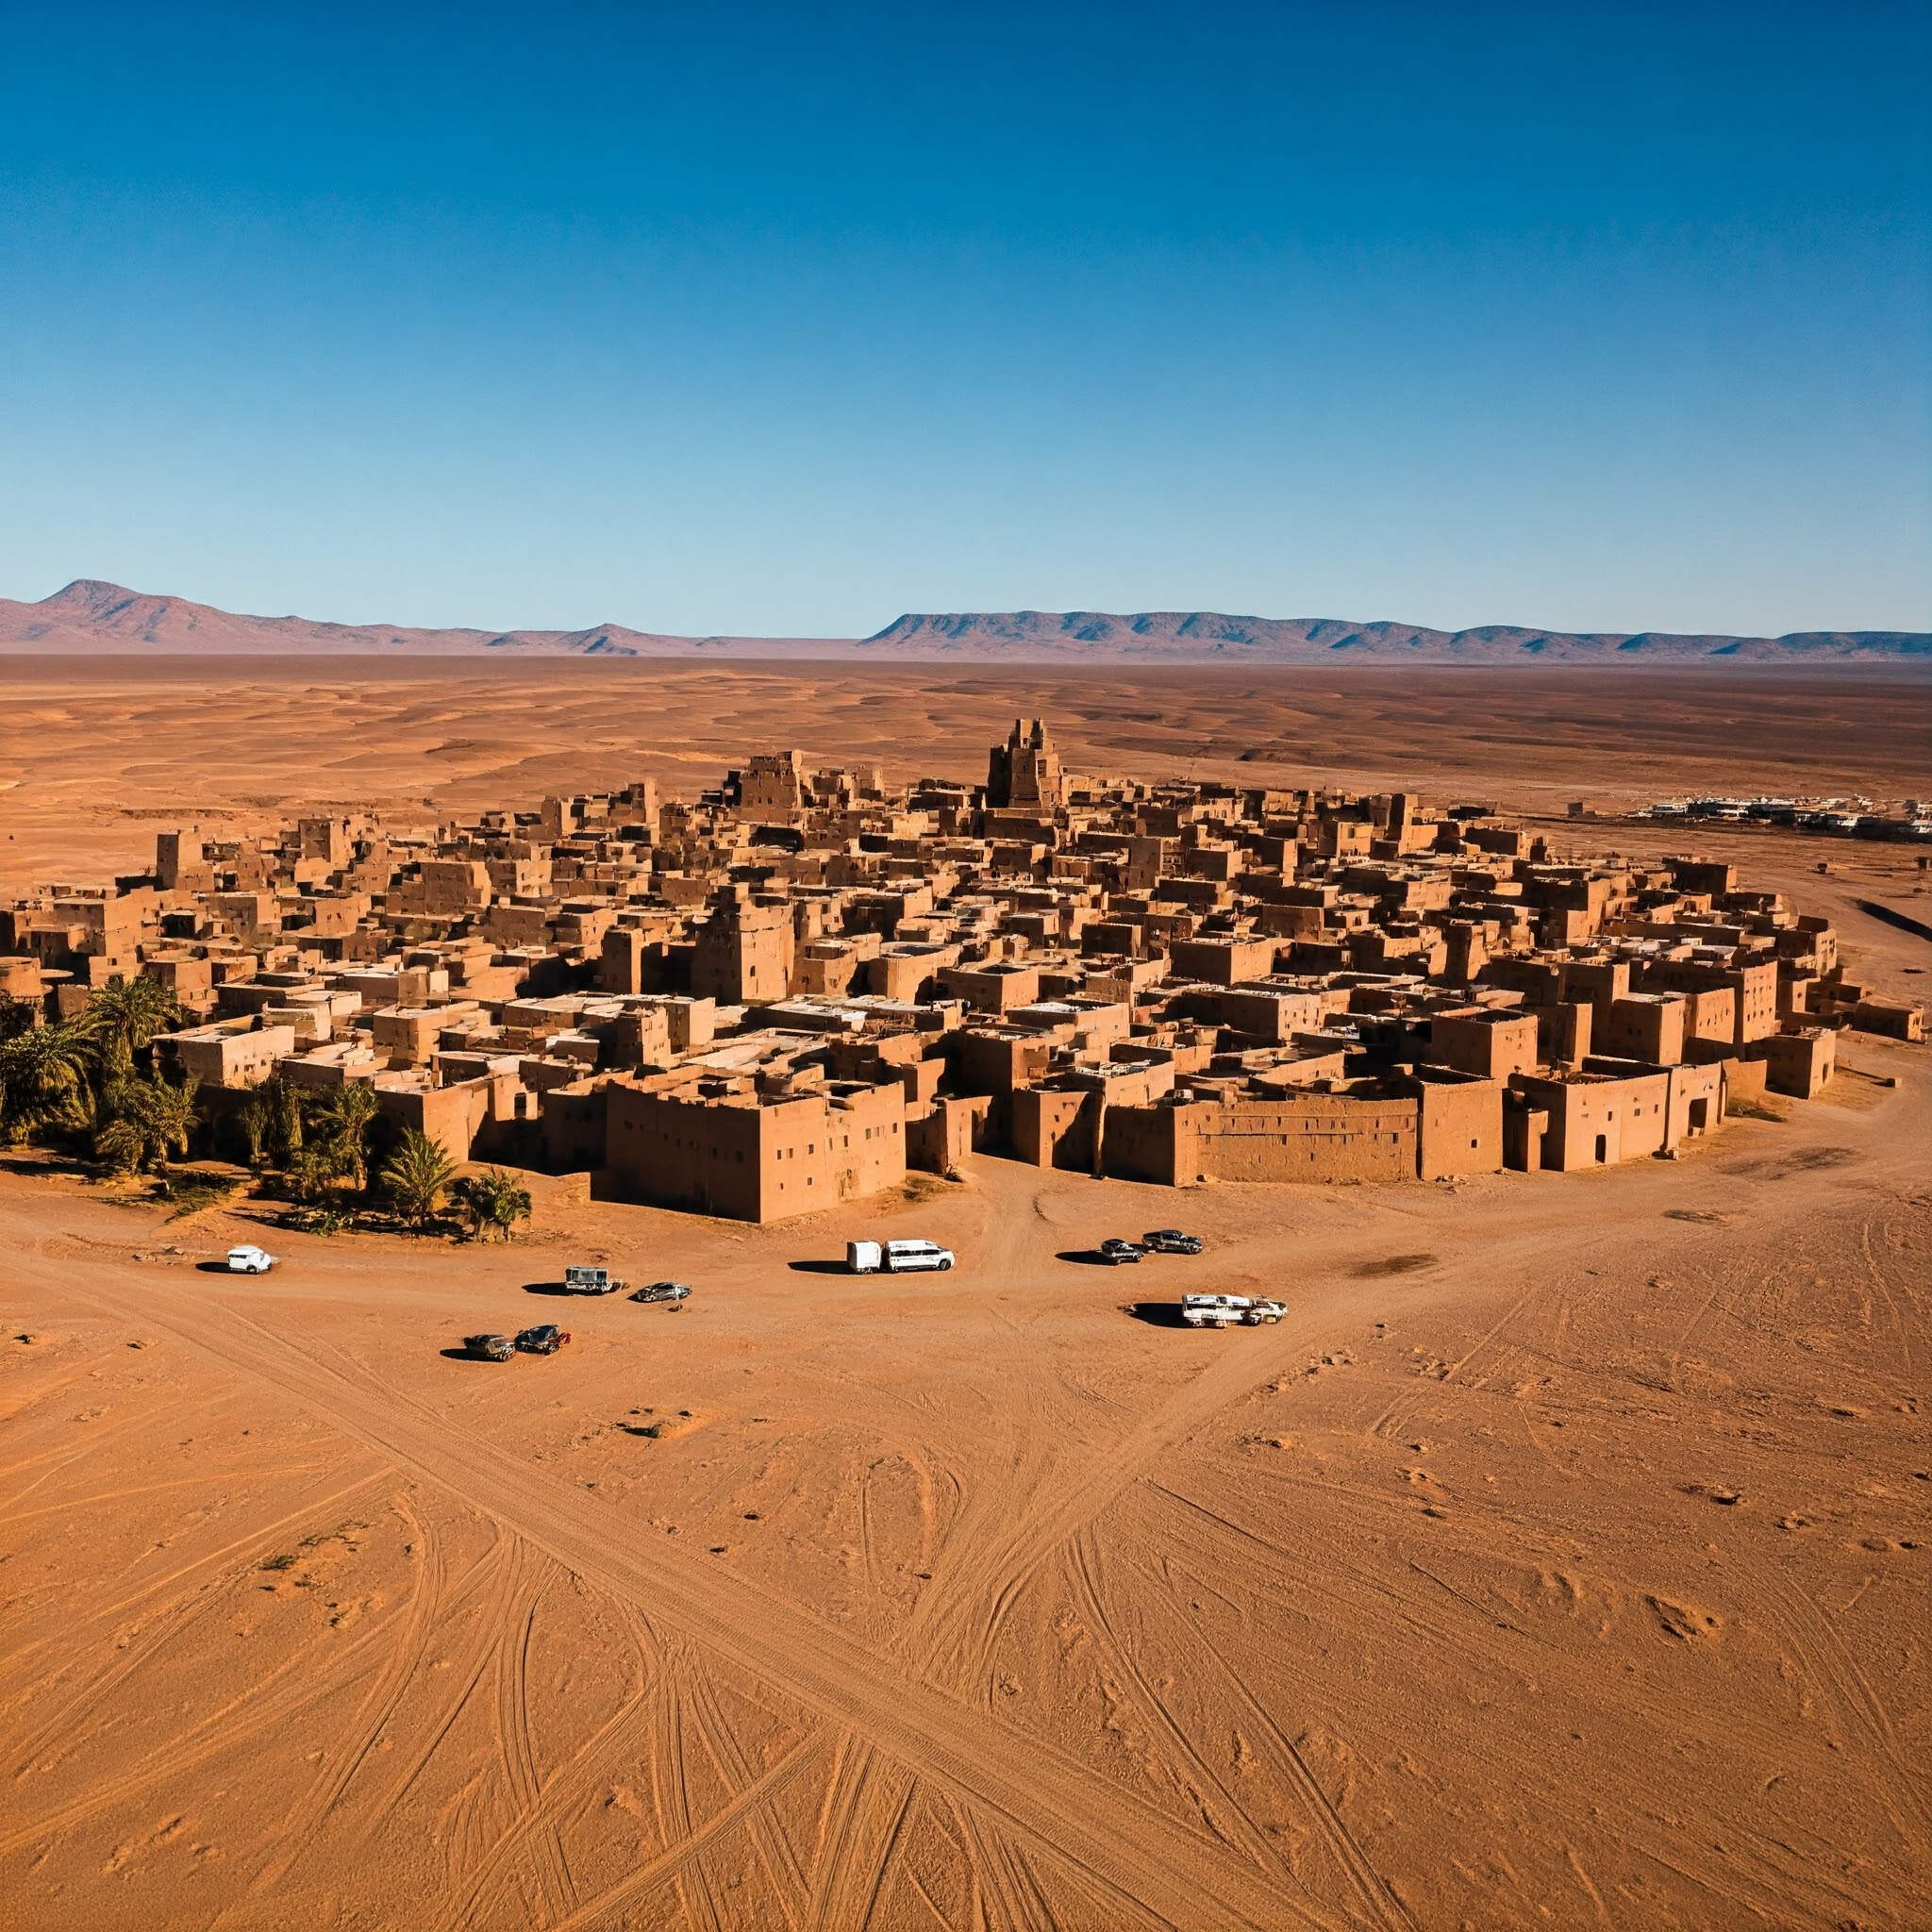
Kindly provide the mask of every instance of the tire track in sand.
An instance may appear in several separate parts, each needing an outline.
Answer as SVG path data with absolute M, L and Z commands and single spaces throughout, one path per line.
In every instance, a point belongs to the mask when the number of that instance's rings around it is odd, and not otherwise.
M 1780 1631 L 1797 1654 L 1799 1663 L 1855 1731 L 1863 1733 L 1872 1756 L 1884 1773 L 1877 1794 L 1903 1841 L 1921 1840 L 1932 1815 L 1924 1782 L 1904 1751 L 1886 1705 L 1832 1619 L 1822 1612 L 1807 1592 L 1776 1576 L 1766 1563 L 1753 1563 L 1748 1567 L 1763 1597 L 1778 1605 L 1784 1612 Z
M 1219 1678 L 1240 1707 L 1244 1708 L 1274 1748 L 1319 1836 L 1363 1902 L 1373 1924 L 1386 1932 L 1418 1932 L 1414 1920 L 1384 1881 L 1307 1762 L 1300 1750 L 1241 1676 L 1220 1654 L 1214 1645 L 1195 1637 L 1168 1583 L 1143 1571 L 1149 1589 L 1191 1640 L 1183 1654 L 1204 1657 L 1209 1674 Z
M 446 1659 L 457 1687 L 431 1720 L 429 1733 L 382 1795 L 375 1799 L 361 1836 L 371 1841 L 415 1786 L 474 1694 L 494 1657 L 519 1588 L 522 1552 L 517 1541 L 499 1527 L 498 1538 L 472 1568 L 451 1604 L 452 1611 L 469 1595 L 489 1586 L 489 1593 L 475 1614 L 472 1632 Z
M 70 1733 L 87 1713 L 110 1696 L 169 1640 L 221 1597 L 221 1592 L 257 1567 L 263 1548 L 285 1533 L 328 1522 L 351 1497 L 381 1479 L 374 1471 L 339 1490 L 234 1538 L 217 1549 L 138 1588 L 75 1624 L 63 1624 L 60 1637 L 75 1647 L 91 1642 L 93 1631 L 116 1625 L 148 1600 L 211 1569 L 220 1573 L 161 1611 L 161 1620 L 138 1645 L 132 1642 L 117 1662 L 92 1676 L 64 1704 L 42 1719 L 14 1749 L 20 1756 L 10 1776 L 17 1785 L 36 1769 L 35 1761 L 58 1737 Z M 13 1703 L 16 1709 L 43 1680 L 35 1678 Z M 16 1670 L 25 1652 L 13 1654 Z M 83 1668 L 78 1661 L 65 1668 Z
M 714 1686 L 697 1653 L 688 1650 L 684 1661 L 690 1710 L 705 1745 L 734 1795 L 756 1782 L 758 1773 L 746 1757 L 735 1732 L 719 1705 Z M 747 1820 L 747 1831 L 764 1867 L 789 1927 L 796 1927 L 810 1884 L 791 1844 L 768 1811 L 757 1810 Z
M 1141 1670 L 1128 1643 L 1116 1628 L 1114 1614 L 1104 1599 L 1104 1564 L 1091 1525 L 1070 1541 L 1061 1569 L 1073 1602 L 1097 1649 L 1130 1690 L 1143 1713 L 1155 1724 L 1196 1787 L 1192 1794 L 1211 1830 L 1231 1847 L 1244 1853 L 1272 1881 L 1303 1894 L 1303 1908 L 1311 1920 L 1324 1918 L 1324 1908 L 1284 1857 L 1253 1823 L 1222 1775 L 1207 1759 Z M 1205 1644 L 1202 1639 L 1191 1633 L 1176 1655 L 1191 1657 Z
M 944 1573 L 944 1593 L 930 1593 L 916 1609 L 902 1654 L 909 1667 L 989 1707 L 992 1698 L 991 1659 L 1007 1615 L 1041 1565 L 1168 1451 L 1249 1391 L 1277 1374 L 1287 1358 L 1309 1346 L 1309 1330 L 1262 1331 L 1260 1348 L 1227 1352 L 1179 1390 L 1142 1424 L 1111 1445 L 1073 1460 L 1058 1494 L 1029 1508 L 1023 1523 L 1008 1525 L 991 1547 L 968 1552 L 961 1571 Z
M 454 1438 L 441 1420 L 379 1380 L 311 1358 L 218 1304 L 169 1296 L 143 1303 L 142 1316 L 311 1409 L 496 1520 L 600 1590 L 641 1605 L 841 1726 L 858 1730 L 920 1776 L 968 1797 L 1011 1830 L 1044 1846 L 1120 1911 L 1143 1907 L 1172 1924 L 1276 1927 L 1301 1911 L 1242 1867 L 1201 1857 L 1203 1838 L 1142 1798 L 1113 1786 L 1047 1741 L 961 1705 L 791 1603 L 769 1596 L 751 1580 L 660 1547 L 647 1562 L 612 1535 L 608 1507 L 482 1440 Z M 1283 1345 L 1224 1357 L 1163 1413 L 1163 1431 L 1141 1430 L 1125 1446 L 1129 1462 L 1252 1383 Z M 1074 1525 L 1122 1481 L 1116 1452 L 1053 1513 L 1056 1537 Z M 126 1316 L 121 1292 L 91 1282 L 87 1296 Z
M 273 1726 L 283 1724 L 328 1695 L 390 1635 L 386 1624 L 377 1620 L 338 1650 L 319 1674 L 312 1667 L 316 1653 L 331 1649 L 326 1638 L 318 1639 L 219 1708 L 208 1712 L 168 1744 L 149 1754 L 121 1774 L 97 1782 L 82 1796 L 0 1836 L 0 1857 L 58 1833 L 116 1804 L 230 1752 Z
M 519 1867 L 516 1862 L 533 1834 L 560 1827 L 560 1821 L 573 1805 L 582 1802 L 591 1782 L 604 1775 L 630 1752 L 630 1741 L 649 1713 L 649 1701 L 661 1688 L 661 1669 L 657 1662 L 655 1647 L 634 1611 L 622 1605 L 640 1644 L 642 1681 L 619 1707 L 544 1784 L 538 1803 L 515 1821 L 492 1843 L 458 1890 L 451 1890 L 437 1924 L 442 1932 L 489 1917 Z
M 638 1894 L 667 1881 L 678 1883 L 687 1914 L 700 1924 L 716 1924 L 716 1907 L 706 1880 L 695 1890 L 711 1916 L 702 1920 L 691 1908 L 694 1895 L 682 1890 L 682 1882 L 692 1871 L 700 1871 L 705 1855 L 749 1815 L 767 1806 L 809 1767 L 823 1750 L 823 1733 L 814 1733 L 795 1745 L 753 1784 L 676 1841 L 552 1926 L 547 1932 L 584 1932 L 584 1927 L 606 1927 Z
M 530 1734 L 528 1672 L 537 1615 L 552 1577 L 543 1575 L 522 1605 L 520 1621 L 498 1646 L 496 1729 L 516 1818 L 529 1818 L 538 1812 L 542 1791 Z M 547 1919 L 551 1901 L 558 1905 L 558 1916 L 566 1916 L 577 1905 L 576 1890 L 554 1815 L 549 1815 L 533 1835 L 537 1849 L 537 1892 Z
M 372 1752 L 375 1749 L 422 1664 L 442 1593 L 443 1574 L 441 1542 L 398 1493 L 390 1503 L 410 1527 L 412 1560 L 411 1591 L 401 1634 L 375 1684 L 352 1719 L 350 1740 L 333 1775 L 320 1778 L 292 1816 L 276 1850 L 240 1897 L 212 1920 L 208 1932 L 215 1932 L 242 1906 L 277 1889 L 335 1811 Z

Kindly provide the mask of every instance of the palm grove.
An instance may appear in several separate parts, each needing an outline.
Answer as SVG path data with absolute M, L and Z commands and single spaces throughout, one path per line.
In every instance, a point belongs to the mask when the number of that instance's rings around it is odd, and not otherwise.
M 33 1002 L 0 1001 L 0 1134 L 8 1145 L 34 1144 L 91 1158 L 110 1174 L 152 1175 L 172 1194 L 171 1160 L 187 1155 L 201 1123 L 197 1082 L 170 1080 L 156 1063 L 155 1041 L 185 1021 L 171 992 L 157 980 L 142 977 L 95 988 L 79 1016 L 44 1024 Z M 532 1212 L 529 1191 L 500 1169 L 462 1176 L 442 1145 L 414 1127 L 393 1131 L 366 1081 L 308 1091 L 274 1076 L 256 1088 L 225 1124 L 231 1152 L 324 1232 L 344 1225 L 358 1213 L 382 1209 L 407 1227 L 426 1232 L 445 1226 L 453 1208 L 476 1237 L 507 1236 Z

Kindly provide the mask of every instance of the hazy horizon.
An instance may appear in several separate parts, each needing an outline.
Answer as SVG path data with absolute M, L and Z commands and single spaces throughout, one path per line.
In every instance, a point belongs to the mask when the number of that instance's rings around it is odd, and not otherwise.
M 1601 632 L 1932 630 L 1932 307 L 1924 225 L 1932 147 L 1916 96 L 1932 33 L 1922 8 L 1014 8 L 492 10 L 8 13 L 0 42 L 0 593 L 33 602 L 83 576 L 254 613 L 496 630 L 608 624 L 683 635 L 865 637 L 906 611 L 1173 610 Z

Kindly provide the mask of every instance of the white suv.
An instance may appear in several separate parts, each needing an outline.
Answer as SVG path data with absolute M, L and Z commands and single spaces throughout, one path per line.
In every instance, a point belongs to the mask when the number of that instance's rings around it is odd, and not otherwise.
M 268 1272 L 275 1264 L 275 1258 L 258 1246 L 246 1244 L 236 1246 L 227 1253 L 226 1265 L 228 1272 L 242 1274 L 260 1274 Z
M 884 1242 L 858 1241 L 848 1243 L 847 1265 L 851 1273 L 937 1271 L 949 1271 L 957 1261 L 954 1252 L 927 1240 L 900 1240 Z

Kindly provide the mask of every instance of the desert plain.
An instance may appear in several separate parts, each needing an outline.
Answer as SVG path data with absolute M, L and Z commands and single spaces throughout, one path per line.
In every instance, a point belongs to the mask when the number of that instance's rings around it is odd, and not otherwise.
M 542 1179 L 531 1232 L 508 1246 L 266 1232 L 250 1208 L 187 1216 L 14 1156 L 0 1173 L 6 1443 L 0 1511 L 0 1917 L 37 1927 L 1114 1928 L 1902 1927 L 1932 1923 L 1931 1167 L 1926 1049 L 1852 1034 L 1820 1099 L 1777 1102 L 1663 1162 L 1426 1185 L 1162 1190 L 979 1159 L 964 1180 L 765 1229 L 602 1202 Z M 1493 800 L 1561 834 L 1569 799 L 1606 812 L 1699 789 L 1926 795 L 1926 679 L 1891 673 L 1045 672 L 842 666 L 51 660 L 10 659 L 0 742 L 0 888 L 106 876 L 147 860 L 158 824 L 256 824 L 313 806 L 466 808 L 650 775 L 694 790 L 751 751 L 782 747 L 974 777 L 1014 714 L 1045 713 L 1074 769 L 1387 786 Z M 1924 997 L 1932 897 L 1908 848 L 1767 831 L 1691 832 L 1617 819 L 1576 833 L 1591 850 L 1709 851 L 1834 922 L 1857 976 L 1891 995 Z M 694 1284 L 686 1310 L 545 1299 L 567 1259 Z M 945 1277 L 852 1278 L 837 1265 L 847 1238 L 929 1235 L 960 1255 Z M 1170 1320 L 1180 1291 L 1210 1286 L 1280 1296 L 1279 1326 L 1197 1334 Z M 496 1365 L 461 1358 L 460 1336 L 557 1316 L 575 1334 L 562 1355 Z M 1113 1272 L 1077 1259 L 1102 1236 L 1194 1227 L 1208 1251 Z M 284 1264 L 253 1281 L 213 1272 L 231 1241 L 262 1238 Z

